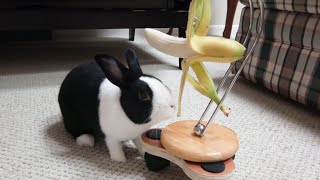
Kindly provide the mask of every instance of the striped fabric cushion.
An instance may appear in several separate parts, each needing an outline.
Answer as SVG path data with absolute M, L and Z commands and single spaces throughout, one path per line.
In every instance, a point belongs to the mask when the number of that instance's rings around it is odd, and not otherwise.
M 302 12 L 316 14 L 320 14 L 320 1 L 318 0 L 264 0 L 265 7 L 269 9 L 285 10 L 287 11 Z M 254 7 L 257 8 L 259 7 L 259 1 L 257 0 L 252 0 L 253 4 Z M 240 0 L 244 5 L 249 6 L 249 0 Z
M 266 10 L 266 24 L 262 35 L 254 51 L 253 55 L 249 60 L 244 69 L 242 75 L 247 79 L 295 101 L 320 109 L 320 21 L 320 15 L 271 10 Z M 242 12 L 242 17 L 236 39 L 241 42 L 243 42 L 249 26 L 249 8 L 244 8 Z M 253 33 L 248 46 L 250 48 L 257 33 L 257 21 L 259 18 L 259 10 L 255 10 L 254 14 Z M 237 62 L 236 68 L 232 71 L 234 72 L 239 69 L 241 63 Z

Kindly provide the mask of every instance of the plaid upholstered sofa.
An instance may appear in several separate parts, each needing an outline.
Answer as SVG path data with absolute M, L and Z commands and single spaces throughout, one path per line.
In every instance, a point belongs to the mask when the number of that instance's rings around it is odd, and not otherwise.
M 242 76 L 251 81 L 257 84 L 265 87 L 285 97 L 314 108 L 320 110 L 320 0 L 265 0 L 266 16 L 266 22 L 263 33 L 251 57 L 243 70 Z M 245 6 L 242 11 L 241 19 L 236 39 L 243 43 L 249 27 L 250 13 L 248 0 L 240 0 Z M 253 32 L 248 46 L 251 46 L 258 29 L 257 24 L 259 17 L 258 0 L 253 0 L 255 9 L 254 13 Z M 233 71 L 234 73 L 240 66 L 239 61 Z

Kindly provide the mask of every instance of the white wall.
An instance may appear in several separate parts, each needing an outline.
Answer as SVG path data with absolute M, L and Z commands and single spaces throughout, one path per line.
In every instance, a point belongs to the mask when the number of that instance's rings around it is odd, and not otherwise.
M 213 17 L 212 22 L 213 25 L 223 25 L 225 24 L 225 20 L 227 12 L 227 0 L 212 0 L 212 13 Z M 240 24 L 239 23 L 241 12 L 241 10 L 244 6 L 239 2 L 234 20 L 234 24 L 236 25 Z
M 227 0 L 212 0 L 212 18 L 210 34 L 215 35 L 220 35 L 222 34 L 225 23 L 227 11 Z M 233 31 L 233 36 L 232 34 L 233 38 L 237 30 L 237 27 L 239 24 L 240 19 L 241 11 L 244 6 L 239 2 L 234 19 L 233 25 L 234 23 Z

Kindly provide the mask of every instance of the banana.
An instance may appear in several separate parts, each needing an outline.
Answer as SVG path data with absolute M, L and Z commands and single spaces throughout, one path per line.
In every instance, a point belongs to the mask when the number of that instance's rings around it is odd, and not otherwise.
M 145 36 L 150 45 L 162 52 L 172 56 L 184 58 L 182 62 L 182 73 L 178 101 L 178 116 L 181 116 L 181 109 L 182 95 L 184 90 L 185 82 L 188 81 L 199 93 L 212 99 L 217 105 L 221 100 L 216 91 L 216 88 L 208 72 L 202 62 L 206 61 L 211 62 L 229 63 L 242 59 L 246 49 L 243 45 L 236 41 L 228 39 L 222 37 L 206 36 L 209 30 L 209 26 L 211 21 L 211 0 L 192 0 L 190 4 L 189 11 L 186 34 L 187 38 L 178 38 L 153 29 L 145 29 Z M 220 109 L 227 117 L 231 110 L 223 104 Z M 188 72 L 191 66 L 196 75 L 197 80 L 192 77 Z
M 205 36 L 200 36 L 194 35 L 190 43 L 191 47 L 190 47 L 187 38 L 181 38 L 169 35 L 160 31 L 154 29 L 146 28 L 145 31 L 145 37 L 149 44 L 160 51 L 164 53 L 172 56 L 184 58 L 188 58 L 199 54 L 208 56 L 208 58 L 213 57 L 221 57 L 218 61 L 212 61 L 215 62 L 222 62 L 226 63 L 230 62 L 227 57 L 233 58 L 243 56 L 246 49 L 243 45 L 236 41 L 235 41 L 221 37 Z M 218 60 L 217 58 L 212 59 Z
M 186 38 L 181 38 L 169 35 L 160 31 L 153 29 L 148 28 L 146 29 L 145 30 L 145 37 L 149 44 L 158 50 L 166 54 L 176 57 L 186 58 L 191 57 L 198 54 L 198 53 L 192 50 Z

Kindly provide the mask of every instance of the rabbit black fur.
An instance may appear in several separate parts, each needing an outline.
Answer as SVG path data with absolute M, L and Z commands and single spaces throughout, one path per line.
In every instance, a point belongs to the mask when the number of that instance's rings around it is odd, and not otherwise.
M 174 115 L 175 109 L 175 105 L 169 89 L 158 79 L 152 76 L 143 74 L 136 55 L 132 49 L 128 49 L 125 53 L 129 69 L 113 57 L 106 55 L 96 55 L 94 63 L 80 65 L 72 70 L 66 77 L 61 86 L 58 99 L 63 118 L 64 126 L 69 133 L 76 138 L 76 142 L 80 145 L 89 146 L 94 146 L 94 137 L 102 133 L 105 135 L 105 140 L 108 147 L 111 159 L 118 161 L 124 161 L 126 160 L 121 143 L 123 141 L 132 140 L 142 154 L 140 138 L 141 133 L 147 130 L 153 125 L 163 120 L 169 119 Z

